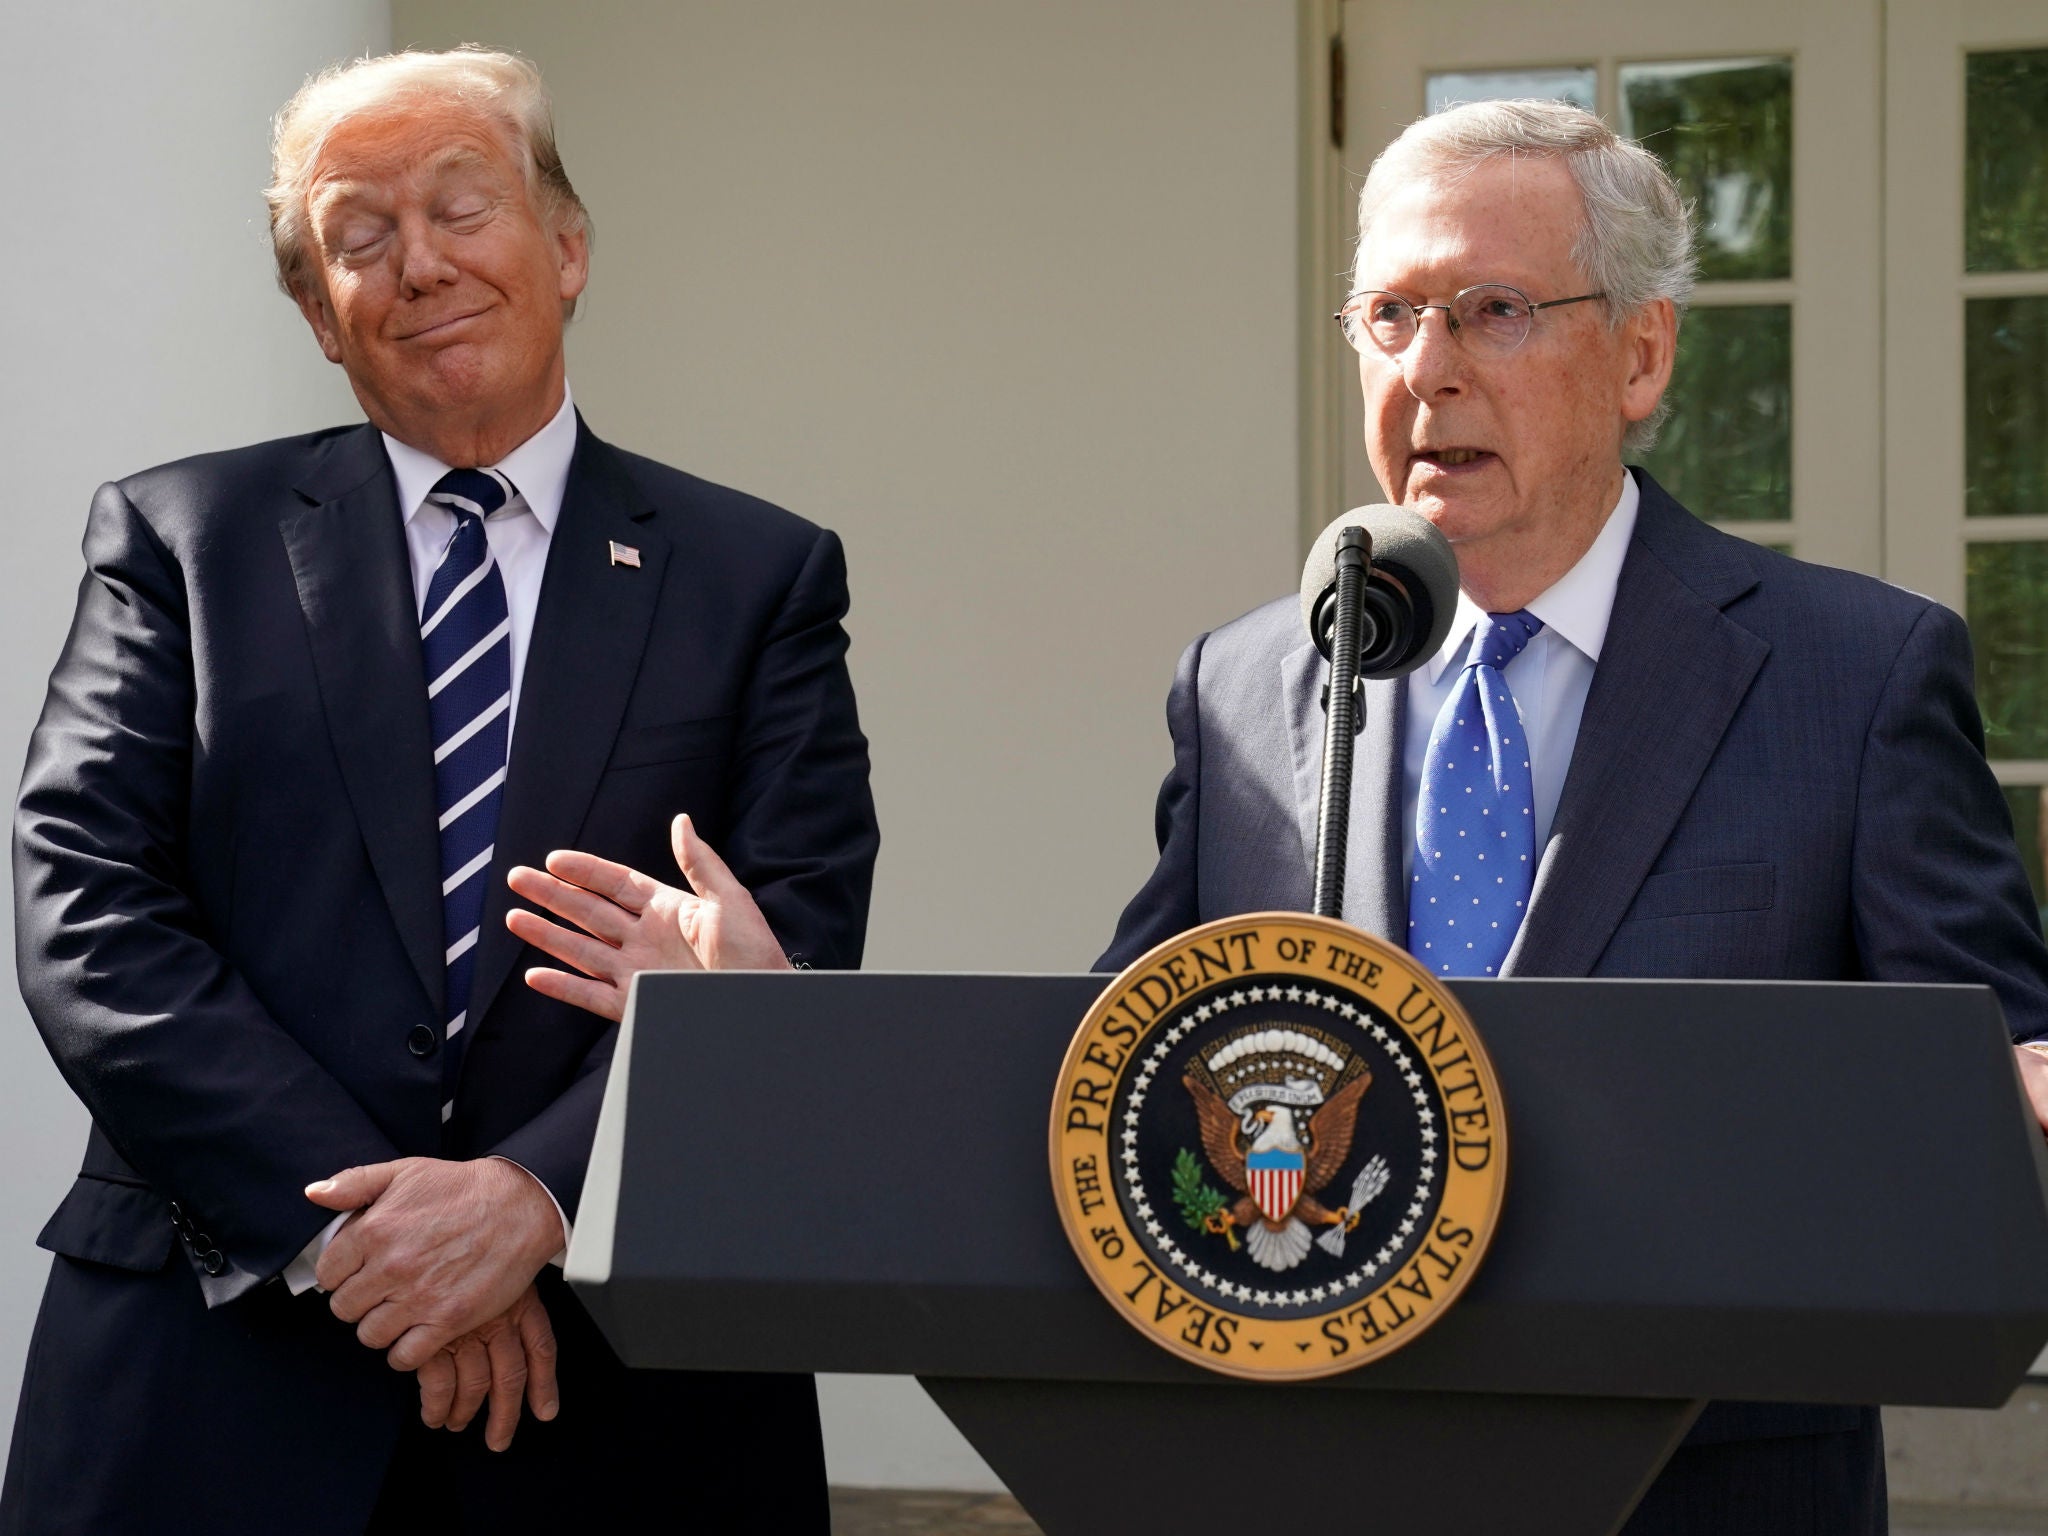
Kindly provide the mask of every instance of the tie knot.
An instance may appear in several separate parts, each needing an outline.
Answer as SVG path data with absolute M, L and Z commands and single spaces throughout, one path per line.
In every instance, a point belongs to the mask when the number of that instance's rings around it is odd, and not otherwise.
M 1482 613 L 1477 625 L 1468 665 L 1482 665 L 1502 669 L 1521 653 L 1544 625 L 1524 610 L 1504 614 Z
M 486 518 L 504 507 L 515 493 L 510 481 L 499 471 L 488 469 L 453 469 L 441 477 L 429 491 L 427 499 L 450 509 L 460 518 L 466 514 Z

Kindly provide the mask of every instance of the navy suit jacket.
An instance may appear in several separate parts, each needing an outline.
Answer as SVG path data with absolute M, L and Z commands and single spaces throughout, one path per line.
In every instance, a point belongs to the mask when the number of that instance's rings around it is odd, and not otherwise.
M 233 1445 L 207 1528 L 310 1531 L 304 1476 L 315 1476 L 340 1529 L 360 1529 L 408 1403 L 389 1370 L 309 1297 L 271 1283 L 327 1220 L 301 1188 L 341 1168 L 404 1156 L 509 1156 L 541 1178 L 573 1219 L 616 1027 L 526 988 L 527 952 L 504 927 L 506 869 L 576 846 L 674 880 L 669 818 L 685 810 L 748 887 L 791 955 L 822 968 L 859 964 L 877 835 L 846 657 L 844 559 L 836 537 L 772 506 L 605 445 L 581 422 L 528 651 L 469 1017 L 476 1020 L 450 1122 L 440 1122 L 441 1060 L 408 1050 L 408 1032 L 446 1016 L 437 824 L 423 665 L 400 510 L 379 434 L 360 426 L 189 460 L 103 487 L 91 508 L 77 611 L 31 745 L 14 828 L 17 952 L 23 995 L 57 1063 L 94 1118 L 83 1169 L 40 1239 L 59 1256 L 31 1357 L 9 1473 L 9 1529 L 172 1529 L 154 1490 L 209 1461 L 172 1426 L 180 1402 L 205 1401 L 211 1438 Z M 638 569 L 611 561 L 612 541 L 639 549 Z
M 1807 979 L 1985 983 L 1997 992 L 2016 1040 L 2048 1036 L 2048 954 L 2000 790 L 1985 760 L 1966 627 L 1950 609 L 1870 578 L 1797 561 L 1706 526 L 1636 469 L 1642 501 L 1557 812 L 1539 861 L 1529 911 L 1502 970 L 1505 976 Z M 1176 758 L 1158 799 L 1159 864 L 1126 910 L 1099 968 L 1116 969 L 1193 924 L 1245 911 L 1310 908 L 1323 731 L 1323 672 L 1291 595 L 1200 638 L 1183 655 L 1167 707 Z M 1346 919 L 1401 946 L 1407 933 L 1402 859 L 1413 832 L 1401 824 L 1407 682 L 1366 684 L 1367 721 L 1357 751 L 1344 908 Z M 1850 1426 L 1860 1411 L 1714 1406 L 1695 1429 L 1696 1441 Z

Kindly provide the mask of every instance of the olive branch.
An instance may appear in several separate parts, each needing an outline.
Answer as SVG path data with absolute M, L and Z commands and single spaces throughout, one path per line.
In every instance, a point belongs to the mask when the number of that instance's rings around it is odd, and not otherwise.
M 1187 1225 L 1193 1230 L 1212 1233 L 1221 1231 L 1234 1251 L 1237 1245 L 1234 1235 L 1220 1218 L 1228 1202 L 1222 1193 L 1206 1182 L 1202 1163 L 1188 1148 L 1181 1148 L 1175 1159 L 1172 1182 L 1174 1199 Z

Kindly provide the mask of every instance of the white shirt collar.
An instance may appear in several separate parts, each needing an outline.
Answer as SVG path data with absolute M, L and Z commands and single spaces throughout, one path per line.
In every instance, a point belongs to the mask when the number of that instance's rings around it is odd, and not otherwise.
M 1599 660 L 1622 568 L 1638 514 L 1640 494 L 1632 475 L 1624 468 L 1621 496 L 1592 545 L 1567 573 L 1526 606 L 1525 610 L 1595 663 Z M 1427 665 L 1429 681 L 1436 684 L 1451 661 L 1463 651 L 1482 611 L 1461 589 L 1456 613 L 1443 646 Z
M 558 519 L 576 443 L 576 421 L 572 398 L 565 380 L 563 403 L 550 421 L 491 468 L 499 469 L 512 483 L 549 536 Z M 424 505 L 427 494 L 451 467 L 383 432 L 382 437 L 394 473 L 399 503 L 405 522 L 410 522 Z

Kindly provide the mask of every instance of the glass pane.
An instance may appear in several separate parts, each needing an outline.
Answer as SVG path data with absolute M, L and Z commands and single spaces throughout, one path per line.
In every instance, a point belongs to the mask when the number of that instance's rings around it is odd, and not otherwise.
M 1789 520 L 1792 515 L 1791 472 L 1791 312 L 1788 305 L 1695 308 L 1683 318 L 1669 397 L 1673 409 L 1655 448 L 1639 460 L 1663 487 L 1701 517 L 1713 521 Z
M 1745 59 L 1622 65 L 1620 75 L 1622 131 L 1659 155 L 1696 209 L 1702 277 L 1707 280 L 1771 279 L 1791 276 L 1792 64 L 1788 58 Z
M 1984 717 L 1988 754 L 1995 759 L 2048 759 L 2048 542 L 1980 542 L 1967 545 L 1966 612 L 1973 640 L 1978 701 Z
M 2048 49 L 1970 55 L 1967 65 L 1965 190 L 1966 268 L 1971 271 L 2048 270 Z
M 2048 515 L 2048 296 L 1972 299 L 1965 303 L 1965 509 L 1968 516 Z
M 1426 111 L 1431 114 L 1453 105 L 1479 101 L 1532 98 L 1562 100 L 1590 112 L 1595 110 L 1597 76 L 1593 66 L 1509 70 L 1447 72 L 1429 75 L 1426 84 Z
M 2037 786 L 2007 786 L 2004 793 L 2014 824 L 2015 834 L 2037 906 L 2037 915 L 2048 928 L 2048 879 L 2044 879 L 2044 832 L 2048 832 L 2048 820 L 2043 814 L 2044 788 Z

